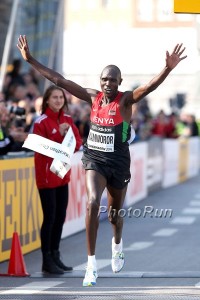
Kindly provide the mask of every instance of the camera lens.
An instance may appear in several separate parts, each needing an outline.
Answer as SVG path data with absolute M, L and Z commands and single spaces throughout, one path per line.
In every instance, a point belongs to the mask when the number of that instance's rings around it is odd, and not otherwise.
M 16 106 L 11 106 L 9 110 L 10 113 L 14 113 L 16 115 L 20 116 L 25 115 L 25 108 L 20 107 Z

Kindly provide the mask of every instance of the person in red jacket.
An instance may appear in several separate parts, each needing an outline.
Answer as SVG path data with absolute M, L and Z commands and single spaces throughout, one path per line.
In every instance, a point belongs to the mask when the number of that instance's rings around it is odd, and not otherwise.
M 43 214 L 43 222 L 41 228 L 41 249 L 43 257 L 42 270 L 44 272 L 55 274 L 62 274 L 66 271 L 71 271 L 73 267 L 68 267 L 61 261 L 59 248 L 63 225 L 65 221 L 68 202 L 68 184 L 70 180 L 70 170 L 62 179 L 52 172 L 50 167 L 53 160 L 54 159 L 36 152 L 34 156 L 36 184 L 39 192 Z M 70 116 L 65 114 L 63 109 L 67 104 L 67 100 L 63 89 L 55 85 L 51 85 L 44 93 L 42 105 L 42 115 L 36 119 L 33 128 L 33 133 L 41 136 L 61 144 L 70 125 L 76 139 L 76 144 L 75 151 L 78 151 L 82 143 L 82 141 L 78 130 Z

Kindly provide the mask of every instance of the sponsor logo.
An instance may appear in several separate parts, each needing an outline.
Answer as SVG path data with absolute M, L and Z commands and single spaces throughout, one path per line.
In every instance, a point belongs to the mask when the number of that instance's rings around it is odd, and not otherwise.
M 110 124 L 114 125 L 114 119 L 112 118 L 102 118 L 95 116 L 94 117 L 92 121 L 95 123 L 103 125 L 110 125 Z
M 113 132 L 113 128 L 111 127 L 112 128 L 107 127 L 103 126 L 105 127 L 99 127 L 101 126 L 92 124 L 91 129 L 92 127 L 92 130 L 99 132 L 112 133 Z
M 114 110 L 109 110 L 108 115 L 116 115 L 116 111 Z
M 52 134 L 55 134 L 57 131 L 55 128 L 52 130 Z
M 125 183 L 129 181 L 131 179 L 129 178 L 124 180 Z

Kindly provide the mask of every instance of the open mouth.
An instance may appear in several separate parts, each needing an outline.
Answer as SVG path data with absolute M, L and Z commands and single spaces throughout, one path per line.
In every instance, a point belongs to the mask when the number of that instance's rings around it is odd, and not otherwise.
M 108 94 L 112 93 L 112 89 L 108 88 L 107 88 L 103 90 L 106 92 L 104 93 Z

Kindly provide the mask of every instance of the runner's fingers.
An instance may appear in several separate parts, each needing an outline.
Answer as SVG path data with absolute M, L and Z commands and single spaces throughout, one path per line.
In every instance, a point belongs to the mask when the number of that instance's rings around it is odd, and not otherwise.
M 21 50 L 23 46 L 23 40 L 21 36 L 18 38 L 18 45 L 20 48 Z
M 181 49 L 182 47 L 183 44 L 181 43 L 182 44 L 177 44 L 174 49 L 173 53 L 178 54 L 176 55 L 181 55 L 185 49 L 184 47 L 182 51 Z M 181 50 L 181 52 L 179 51 Z
M 20 36 L 18 39 L 18 45 L 20 49 L 21 47 L 21 49 L 25 46 L 27 45 L 26 37 L 21 35 Z
M 179 45 L 178 43 L 174 48 L 173 53 L 176 53 L 177 51 L 177 47 L 178 49 Z
M 28 46 L 28 44 L 26 36 L 24 35 L 23 37 L 24 45 Z
M 185 46 L 179 53 L 178 55 L 181 56 L 185 49 Z
M 18 48 L 22 49 L 21 48 L 22 46 L 21 45 L 21 41 L 19 37 L 18 39 L 18 45 L 17 43 Z

